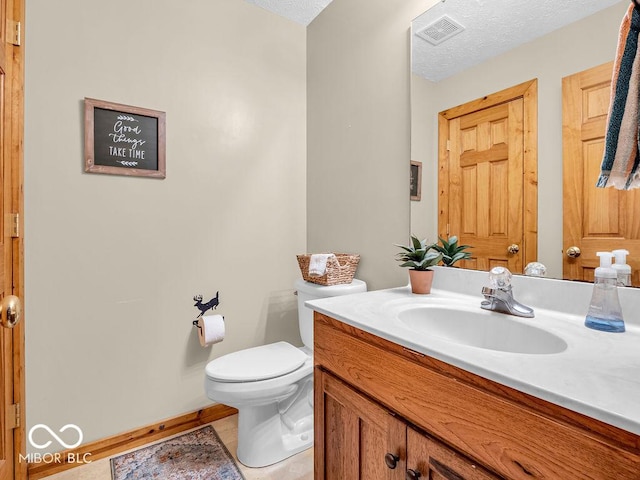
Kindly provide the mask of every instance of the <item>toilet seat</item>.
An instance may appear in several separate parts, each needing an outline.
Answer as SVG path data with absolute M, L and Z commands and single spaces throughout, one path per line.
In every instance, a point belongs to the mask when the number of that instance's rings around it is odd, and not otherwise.
M 220 382 L 230 383 L 253 382 L 281 377 L 300 368 L 309 357 L 301 350 L 286 342 L 278 342 L 256 347 L 231 353 L 218 358 L 208 363 L 206 367 L 206 374 L 210 379 Z

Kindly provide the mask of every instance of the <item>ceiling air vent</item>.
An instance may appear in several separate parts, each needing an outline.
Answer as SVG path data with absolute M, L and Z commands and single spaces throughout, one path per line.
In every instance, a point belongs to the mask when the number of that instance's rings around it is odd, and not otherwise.
M 425 27 L 416 33 L 421 38 L 434 45 L 437 45 L 463 31 L 465 28 L 446 15 L 443 16 Z

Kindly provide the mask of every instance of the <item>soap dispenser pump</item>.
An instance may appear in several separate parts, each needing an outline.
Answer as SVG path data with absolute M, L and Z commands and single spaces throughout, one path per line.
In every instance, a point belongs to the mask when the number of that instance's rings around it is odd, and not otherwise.
M 619 249 L 617 250 L 613 250 L 612 253 L 615 258 L 615 262 L 612 266 L 617 274 L 617 282 L 618 286 L 631 286 L 631 268 L 626 262 L 626 258 L 629 253 L 626 249 Z
M 597 330 L 609 332 L 625 332 L 625 326 L 618 297 L 617 288 L 617 276 L 616 272 L 611 265 L 613 254 L 610 252 L 598 252 L 597 254 L 600 258 L 600 267 L 595 269 L 595 278 L 592 296 L 585 322 L 585 326 Z

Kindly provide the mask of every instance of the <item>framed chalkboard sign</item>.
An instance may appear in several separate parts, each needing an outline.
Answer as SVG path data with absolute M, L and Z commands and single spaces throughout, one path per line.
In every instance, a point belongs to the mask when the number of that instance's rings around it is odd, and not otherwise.
M 163 178 L 166 174 L 165 140 L 166 140 L 165 112 L 113 103 L 89 98 L 85 98 L 85 172 Z

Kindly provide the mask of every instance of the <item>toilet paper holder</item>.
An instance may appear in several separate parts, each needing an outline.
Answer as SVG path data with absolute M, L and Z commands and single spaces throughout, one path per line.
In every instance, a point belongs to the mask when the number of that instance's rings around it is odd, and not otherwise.
M 192 322 L 193 326 L 199 329 L 200 330 L 202 330 L 202 327 L 199 323 L 199 319 L 197 319 Z M 223 321 L 224 320 L 224 316 L 222 316 Z
M 193 300 L 197 302 L 193 305 L 200 310 L 200 314 L 196 318 L 196 319 L 192 324 L 196 325 L 199 318 L 207 311 L 211 309 L 216 309 L 219 304 L 219 291 L 215 294 L 217 295 L 207 302 L 203 303 L 203 295 L 199 294 L 194 296 Z
M 202 316 L 192 322 L 194 326 L 198 328 L 197 335 L 201 346 L 206 347 L 224 340 L 225 336 L 225 321 L 224 316 L 217 314 Z

